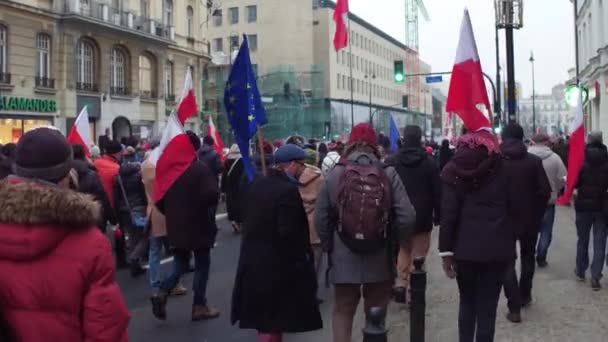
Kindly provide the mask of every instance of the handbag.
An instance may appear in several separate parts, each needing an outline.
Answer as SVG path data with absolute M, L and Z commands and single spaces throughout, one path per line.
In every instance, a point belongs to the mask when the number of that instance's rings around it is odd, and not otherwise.
M 143 213 L 134 211 L 131 207 L 126 195 L 126 192 L 120 175 L 117 175 L 118 182 L 121 189 L 122 196 L 127 206 L 128 211 L 129 211 L 132 223 L 133 226 L 145 232 L 147 225 L 147 217 Z

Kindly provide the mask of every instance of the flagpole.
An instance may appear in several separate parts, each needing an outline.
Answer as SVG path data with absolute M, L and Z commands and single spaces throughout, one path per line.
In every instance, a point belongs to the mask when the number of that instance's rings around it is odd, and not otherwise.
M 350 35 L 351 35 L 350 25 L 351 21 L 350 15 L 350 11 L 347 12 L 348 18 L 348 28 L 347 41 L 349 48 L 349 59 L 350 81 L 350 86 L 351 108 L 351 129 L 355 126 L 354 111 L 354 90 L 353 69 L 353 62 L 352 49 L 352 45 L 350 41 L 351 39 Z
M 261 160 L 262 172 L 263 176 L 267 175 L 266 169 L 266 165 L 265 156 L 263 145 L 263 136 L 261 127 L 258 123 L 257 126 L 258 147 L 260 151 Z

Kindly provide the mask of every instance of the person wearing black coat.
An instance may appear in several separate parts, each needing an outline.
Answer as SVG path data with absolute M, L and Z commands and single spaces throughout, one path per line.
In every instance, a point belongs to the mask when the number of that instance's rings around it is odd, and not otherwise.
M 585 149 L 585 157 L 583 166 L 580 172 L 577 184 L 578 194 L 575 203 L 577 235 L 578 235 L 575 276 L 580 280 L 584 280 L 586 271 L 589 266 L 589 256 L 588 251 L 591 229 L 593 229 L 593 258 L 591 264 L 591 286 L 593 290 L 601 290 L 600 281 L 606 255 L 606 243 L 608 231 L 606 213 L 608 181 L 608 153 L 603 141 L 601 132 L 592 132 L 588 138 L 588 143 Z
M 441 185 L 438 166 L 432 156 L 428 155 L 422 147 L 422 129 L 418 126 L 409 125 L 404 128 L 403 145 L 398 152 L 387 159 L 386 163 L 394 167 L 404 185 L 416 213 L 416 225 L 412 235 L 408 238 L 406 243 L 400 246 L 397 261 L 398 280 L 395 291 L 399 294 L 396 298 L 398 302 L 409 301 L 409 281 L 410 272 L 413 268 L 414 259 L 420 257 L 425 258 L 430 247 L 431 232 L 434 224 L 438 224 L 440 217 L 441 193 Z M 404 296 L 400 294 L 408 294 Z
M 444 271 L 448 277 L 457 279 L 460 296 L 459 325 L 459 342 L 480 342 L 493 341 L 494 337 L 497 306 L 506 270 L 515 258 L 516 233 L 513 225 L 515 216 L 510 207 L 513 200 L 509 191 L 510 183 L 510 161 L 501 159 L 496 138 L 486 130 L 463 135 L 458 141 L 456 155 L 446 166 L 441 175 L 442 185 L 441 225 L 439 236 L 439 249 L 443 262 Z
M 243 238 L 233 293 L 231 322 L 243 329 L 257 329 L 261 341 L 281 341 L 281 334 L 286 332 L 291 333 L 317 330 L 323 328 L 317 300 L 317 282 L 312 249 L 310 244 L 307 217 L 298 189 L 297 177 L 303 172 L 306 154 L 302 149 L 294 145 L 287 145 L 278 149 L 275 155 L 277 166 L 267 171 L 267 176 L 259 176 L 249 185 L 245 198 L 243 230 Z M 283 153 L 290 150 L 296 154 Z
M 508 302 L 509 313 L 506 318 L 515 323 L 521 322 L 521 307 L 529 305 L 532 301 L 531 295 L 536 262 L 535 257 L 537 240 L 542 220 L 551 192 L 551 187 L 540 158 L 528 152 L 523 140 L 524 136 L 523 129 L 520 125 L 513 123 L 508 125 L 503 129 L 502 136 L 503 142 L 500 147 L 503 157 L 511 161 L 512 180 L 510 186 L 510 190 L 516 200 L 510 205 L 517 218 L 516 225 L 520 249 L 521 275 L 518 283 L 517 275 L 514 262 L 505 276 L 504 289 Z
M 242 210 L 241 206 L 243 182 L 244 166 L 241 153 L 237 144 L 234 144 L 230 149 L 224 164 L 221 180 L 221 190 L 226 196 L 226 206 L 229 222 L 230 220 L 235 234 L 240 232 L 240 228 L 242 221 Z
M 438 161 L 439 159 L 439 169 L 442 170 L 448 162 L 452 159 L 454 155 L 454 151 L 450 148 L 450 144 L 448 140 L 444 139 L 439 150 Z
M 166 319 L 166 306 L 169 293 L 177 286 L 182 275 L 188 271 L 189 267 L 190 254 L 194 254 L 195 266 L 193 281 L 193 290 L 194 294 L 191 320 L 195 321 L 220 317 L 220 311 L 207 304 L 206 291 L 209 274 L 210 262 L 210 251 L 214 243 L 217 228 L 211 224 L 210 212 L 209 208 L 217 206 L 219 194 L 217 178 L 207 165 L 193 156 L 193 162 L 174 182 L 162 198 L 156 205 L 161 213 L 165 215 L 168 241 L 176 248 L 174 255 L 175 268 L 172 275 L 162 281 L 158 292 L 151 298 L 153 313 L 155 317 L 162 320 Z M 186 132 L 195 151 L 200 148 L 200 139 L 191 131 Z

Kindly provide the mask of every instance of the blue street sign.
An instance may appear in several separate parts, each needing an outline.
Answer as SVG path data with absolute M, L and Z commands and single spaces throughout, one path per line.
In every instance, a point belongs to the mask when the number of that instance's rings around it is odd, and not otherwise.
M 427 84 L 432 83 L 441 83 L 442 81 L 442 75 L 438 75 L 436 76 L 430 76 L 426 77 L 426 82 Z

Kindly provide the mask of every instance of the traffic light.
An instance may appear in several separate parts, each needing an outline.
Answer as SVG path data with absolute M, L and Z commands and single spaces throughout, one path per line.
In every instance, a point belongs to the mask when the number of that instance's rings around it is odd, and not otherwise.
M 568 86 L 565 92 L 565 101 L 571 106 L 576 106 L 577 104 L 578 98 L 577 100 L 579 86 L 575 85 L 571 85 L 569 86 Z M 587 88 L 581 86 L 580 88 L 582 92 L 582 101 L 584 105 L 587 101 L 589 96 L 589 92 Z
M 395 61 L 394 62 L 394 81 L 397 83 L 403 83 L 405 79 L 404 66 L 404 64 L 402 60 L 397 60 Z

